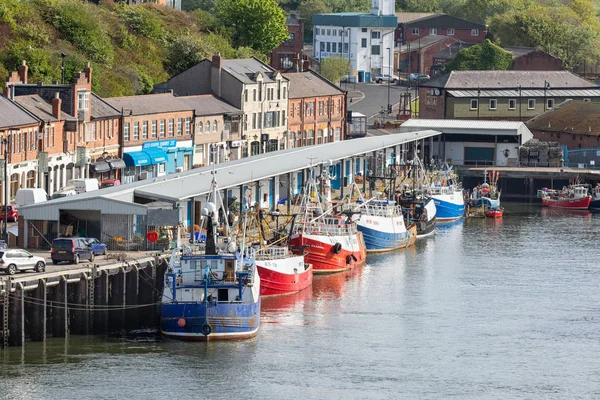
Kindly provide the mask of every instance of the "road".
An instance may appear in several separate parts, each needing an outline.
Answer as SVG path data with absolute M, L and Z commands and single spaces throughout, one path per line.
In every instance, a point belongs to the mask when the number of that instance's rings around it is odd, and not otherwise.
M 348 110 L 362 113 L 368 117 L 368 122 L 370 125 L 383 109 L 387 109 L 388 99 L 388 84 L 364 83 L 342 83 L 341 86 L 343 89 L 348 90 Z M 390 98 L 390 102 L 396 110 L 402 94 L 406 93 L 409 88 L 404 86 L 390 85 L 389 88 Z M 414 98 L 414 89 L 411 90 Z

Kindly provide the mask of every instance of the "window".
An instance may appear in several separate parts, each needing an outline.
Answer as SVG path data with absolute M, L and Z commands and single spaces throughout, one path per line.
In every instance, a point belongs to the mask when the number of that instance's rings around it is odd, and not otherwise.
M 327 35 L 330 36 L 331 34 L 331 29 L 327 29 Z
M 316 35 L 320 35 L 320 29 L 319 28 L 315 28 L 315 33 Z
M 252 116 L 252 129 L 256 129 L 256 113 L 253 113 Z
M 371 54 L 374 55 L 380 55 L 380 46 L 378 45 L 372 45 L 371 50 Z
M 153 138 L 157 138 L 157 121 L 155 120 L 152 121 L 151 130 L 151 137 Z
M 177 127 L 177 135 L 180 136 L 183 134 L 183 120 L 182 118 L 178 118 Z
M 174 121 L 173 119 L 169 119 L 168 126 L 168 135 L 171 137 L 175 136 L 174 135 Z
M 284 126 L 285 128 L 286 124 L 286 116 L 285 111 L 281 111 L 281 125 L 279 126 Z
M 381 35 L 381 32 L 379 31 L 372 31 L 371 34 L 371 38 L 374 39 L 380 39 Z
M 364 33 L 368 32 L 367 31 L 367 28 L 363 28 L 360 30 Z
M 437 28 L 430 28 L 430 35 L 437 35 Z
M 553 109 L 554 107 L 554 99 L 547 99 L 546 101 L 546 105 L 547 109 Z
M 325 51 L 325 42 L 320 42 L 320 50 L 321 52 Z
M 246 114 L 244 114 L 243 119 L 243 125 L 244 123 L 243 127 L 244 131 L 247 131 L 248 129 L 248 118 Z
M 214 120 L 213 123 L 213 130 L 214 132 L 218 132 L 218 124 L 217 120 Z
M 142 139 L 148 139 L 148 121 L 144 121 L 142 125 Z
M 338 31 L 335 29 L 332 31 L 333 36 L 337 36 Z
M 297 108 L 297 114 L 299 118 L 302 117 L 302 110 L 301 103 L 298 103 Z
M 160 123 L 160 137 L 165 137 L 165 120 L 161 120 Z
M 291 104 L 290 107 L 290 118 L 294 118 L 295 105 L 293 104 Z
M 50 146 L 54 147 L 54 127 L 51 127 L 50 130 Z
M 290 38 L 285 41 L 284 44 L 285 45 L 289 46 L 293 46 L 295 41 L 295 33 L 291 32 L 290 33 Z
M 341 140 L 341 130 L 338 126 L 334 131 L 334 141 L 336 141 L 336 142 Z
M 139 122 L 135 122 L 134 124 L 133 135 L 133 140 L 139 140 Z
M 473 110 L 477 110 L 478 108 L 478 100 L 476 99 L 471 99 L 470 105 L 470 109 Z
M 258 100 L 261 101 L 262 101 L 262 83 L 259 83 L 258 88 Z
M 490 99 L 489 102 L 489 109 L 492 110 L 496 110 L 497 108 L 497 99 Z
M 323 142 L 323 130 L 321 129 L 318 130 L 317 140 L 317 144 L 322 144 Z
M 508 109 L 511 110 L 515 110 L 516 108 L 516 100 L 514 99 L 509 99 L 508 102 Z
M 185 133 L 186 135 L 190 135 L 191 127 L 191 117 L 190 119 L 189 117 L 185 119 Z
M 471 32 L 471 36 L 479 36 L 479 29 L 472 29 Z
M 420 29 L 418 28 L 412 28 L 412 35 L 414 35 L 418 36 L 420 33 Z
M 528 109 L 531 110 L 536 108 L 536 100 L 534 99 L 528 99 Z
M 258 129 L 261 129 L 262 127 L 262 114 L 263 113 L 259 112 L 257 118 L 257 125 Z
M 253 101 L 256 101 L 257 99 L 256 93 L 256 89 L 253 89 Z
M 81 110 L 88 110 L 89 108 L 89 92 L 85 91 L 79 91 L 78 94 L 78 109 Z
M 337 43 L 333 42 L 332 45 L 332 51 L 333 53 L 337 53 Z
M 349 51 L 349 45 L 348 43 L 344 43 L 343 46 L 343 52 L 348 53 Z
M 453 36 L 455 35 L 455 31 L 454 28 L 449 28 L 447 31 L 447 35 L 449 36 Z
M 342 53 L 340 52 L 342 52 L 342 44 L 340 41 L 338 44 L 338 52 Z
M 308 132 L 307 139 L 307 145 L 314 145 L 314 132 L 313 130 L 309 130 Z
M 362 48 L 366 48 L 367 46 L 367 40 L 368 39 L 365 38 L 361 39 L 361 46 Z
M 286 99 L 287 97 L 287 88 L 285 87 L 283 87 L 283 99 Z
M 205 126 L 207 134 L 208 133 L 211 131 L 211 126 L 210 121 L 207 121 Z
M 203 131 L 203 123 L 201 120 L 199 123 L 198 121 L 198 126 L 197 131 L 198 133 L 202 133 Z
M 277 100 L 280 100 L 281 98 L 281 82 L 279 79 L 277 82 Z
M 327 52 L 331 52 L 331 42 L 327 42 L 326 44 L 327 48 Z
M 244 102 L 247 102 L 248 100 L 248 89 L 245 89 L 244 92 Z

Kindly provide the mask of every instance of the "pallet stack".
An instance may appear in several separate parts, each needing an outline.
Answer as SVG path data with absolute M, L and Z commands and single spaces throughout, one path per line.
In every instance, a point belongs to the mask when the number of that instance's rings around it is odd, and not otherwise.
M 521 146 L 519 150 L 519 160 L 521 166 L 540 167 L 562 167 L 563 151 L 558 142 L 544 142 L 537 139 L 532 139 Z

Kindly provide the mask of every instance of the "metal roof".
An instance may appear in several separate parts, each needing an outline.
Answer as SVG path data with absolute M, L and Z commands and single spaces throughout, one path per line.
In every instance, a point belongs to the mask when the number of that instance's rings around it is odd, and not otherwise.
M 381 28 L 397 28 L 398 24 L 398 18 L 394 15 L 376 15 L 367 13 L 353 12 L 345 12 L 347 13 L 324 14 L 314 14 L 312 17 L 312 22 L 313 26 L 327 26 L 350 27 Z
M 533 136 L 524 122 L 516 121 L 471 120 L 432 119 L 409 119 L 400 126 L 400 131 L 404 133 L 426 130 L 434 130 L 449 134 L 470 134 L 485 135 L 519 135 L 523 137 L 523 143 L 532 138 Z
M 400 144 L 439 135 L 441 132 L 429 130 L 419 132 L 401 133 L 375 137 L 368 137 L 338 142 L 283 150 L 262 154 L 215 165 L 220 188 L 225 189 L 310 167 L 312 158 L 314 166 L 329 159 L 333 161 L 357 155 L 361 155 Z M 141 214 L 140 207 L 144 208 L 148 206 L 133 203 L 135 195 L 152 199 L 177 201 L 208 193 L 210 188 L 212 165 L 178 173 L 118 186 L 106 188 L 36 204 L 20 207 L 19 212 L 26 219 L 53 219 L 61 209 L 91 209 L 90 204 L 95 204 L 102 211 L 115 204 L 136 206 L 135 210 L 129 209 L 129 214 Z M 101 211 L 109 214 L 115 212 Z
M 582 98 L 600 97 L 600 89 L 548 89 L 545 91 L 542 89 L 522 89 L 519 96 L 519 90 L 515 88 L 516 89 L 500 90 L 489 90 L 481 89 L 478 94 L 478 90 L 447 90 L 448 95 L 459 98 L 475 98 L 480 97 L 484 98 L 493 97 L 506 97 L 510 98 L 525 97 L 546 97 L 550 98 L 557 97 L 569 98 L 574 97 L 584 97 Z
M 16 104 L 4 96 L 0 95 L 0 128 L 8 128 L 39 124 L 39 120 Z

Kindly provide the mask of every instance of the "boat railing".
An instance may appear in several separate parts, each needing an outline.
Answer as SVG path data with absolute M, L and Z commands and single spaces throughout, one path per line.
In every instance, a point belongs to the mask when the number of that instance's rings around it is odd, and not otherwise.
M 368 204 L 365 207 L 368 215 L 386 217 L 390 217 L 397 216 L 402 214 L 402 209 L 400 206 L 392 205 Z
M 340 235 L 347 235 L 356 234 L 357 230 L 355 223 L 344 223 L 342 219 L 334 218 L 326 218 L 323 223 L 317 222 L 309 222 L 302 224 L 302 229 L 304 233 L 311 234 L 317 234 Z M 330 219 L 332 223 L 328 223 Z
M 289 250 L 285 247 L 269 247 L 265 248 L 261 248 L 256 251 L 256 259 L 261 260 L 269 260 L 285 258 L 289 256 Z

